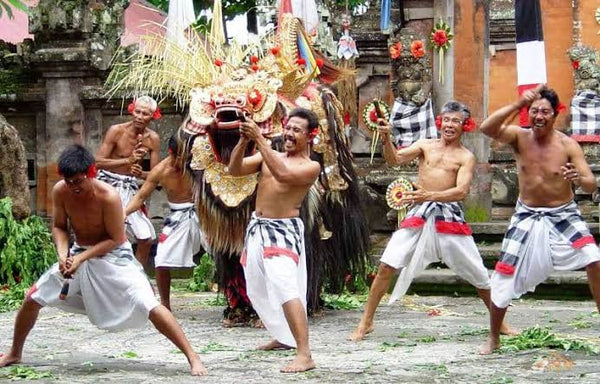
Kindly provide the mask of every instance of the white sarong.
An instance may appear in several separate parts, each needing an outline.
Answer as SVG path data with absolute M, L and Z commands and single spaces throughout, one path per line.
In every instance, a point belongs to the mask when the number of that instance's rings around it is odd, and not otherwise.
M 449 222 L 436 221 L 440 216 L 440 212 L 433 214 L 436 210 L 435 208 L 422 227 L 409 225 L 398 230 L 394 233 L 387 246 L 380 261 L 396 269 L 402 268 L 389 301 L 389 305 L 401 298 L 407 291 L 415 277 L 424 271 L 429 264 L 440 261 L 447 265 L 453 272 L 479 289 L 490 289 L 489 275 L 472 236 L 464 234 L 440 233 L 450 227 L 447 232 L 455 232 Z M 414 222 L 409 214 L 405 222 Z M 413 210 L 416 212 L 421 211 L 417 205 Z M 436 203 L 439 207 L 443 206 L 442 203 Z
M 155 267 L 195 267 L 193 256 L 201 250 L 201 238 L 202 238 L 197 215 L 195 211 L 193 203 L 173 203 L 169 202 L 171 213 L 164 222 L 164 225 L 159 237 L 155 259 Z
M 139 186 L 135 177 L 123 175 L 104 170 L 99 170 L 97 179 L 107 183 L 115 188 L 118 192 L 122 201 L 123 207 L 127 207 L 132 198 L 139 190 Z M 126 229 L 129 234 L 137 239 L 143 240 L 148 239 L 155 239 L 156 236 L 154 228 L 150 220 L 142 210 L 137 210 L 126 217 Z
M 573 233 L 580 233 L 575 228 L 587 228 L 577 208 L 573 209 L 574 201 L 561 206 L 552 208 L 527 206 L 519 200 L 508 231 L 503 242 L 503 254 L 516 255 L 512 259 L 516 260 L 514 271 L 510 271 L 504 264 L 501 268 L 497 266 L 491 280 L 491 300 L 497 308 L 507 308 L 512 299 L 518 298 L 528 291 L 533 292 L 536 286 L 546 280 L 554 270 L 569 271 L 582 268 L 594 262 L 600 261 L 600 252 L 589 232 L 583 231 L 586 236 L 578 237 L 579 241 L 572 242 Z M 570 213 L 567 217 L 563 217 L 566 212 Z M 528 236 L 519 236 L 519 233 L 525 234 Z M 501 273 L 505 270 L 512 273 Z
M 70 280 L 68 294 L 65 300 L 60 300 L 59 295 L 65 280 L 59 270 L 57 262 L 40 277 L 30 290 L 27 296 L 43 306 L 51 306 L 69 312 L 87 315 L 91 323 L 99 328 L 111 331 L 116 331 L 131 328 L 138 328 L 145 325 L 150 311 L 159 305 L 155 297 L 151 286 L 140 264 L 135 260 L 130 242 L 125 242 L 104 256 L 90 259 L 83 262 Z M 75 244 L 71 249 L 71 255 L 75 256 L 86 249 Z
M 240 260 L 244 268 L 248 296 L 253 306 L 266 328 L 276 340 L 285 345 L 296 348 L 295 340 L 285 317 L 282 305 L 293 299 L 300 299 L 306 313 L 306 301 L 307 283 L 306 260 L 304 242 L 304 225 L 300 218 L 275 219 L 259 218 L 254 212 L 247 229 L 245 247 Z

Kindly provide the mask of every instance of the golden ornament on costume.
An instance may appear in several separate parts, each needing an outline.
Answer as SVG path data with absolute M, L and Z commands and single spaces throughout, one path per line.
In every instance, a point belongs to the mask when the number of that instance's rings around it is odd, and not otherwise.
M 413 190 L 412 184 L 405 177 L 400 177 L 388 185 L 386 193 L 386 200 L 389 207 L 395 210 L 405 209 L 409 205 L 406 203 L 402 204 L 401 200 L 405 193 Z

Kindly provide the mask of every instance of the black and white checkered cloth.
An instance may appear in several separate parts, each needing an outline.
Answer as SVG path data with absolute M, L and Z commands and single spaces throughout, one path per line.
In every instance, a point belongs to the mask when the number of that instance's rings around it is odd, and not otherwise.
M 171 207 L 171 212 L 169 215 L 164 221 L 163 227 L 160 235 L 159 236 L 159 242 L 164 242 L 172 232 L 176 230 L 181 224 L 188 220 L 192 220 L 196 214 L 195 208 L 191 203 L 188 207 L 180 208 L 175 209 Z
M 589 90 L 584 90 L 578 92 L 573 98 L 570 105 L 571 119 L 571 137 L 579 142 L 600 142 L 600 95 Z
M 525 249 L 524 245 L 527 240 L 532 226 L 536 220 L 547 219 L 555 230 L 563 235 L 572 243 L 574 248 L 580 248 L 584 245 L 590 242 L 595 243 L 593 238 L 575 202 L 574 201 L 554 209 L 548 210 L 548 208 L 540 209 L 531 208 L 526 206 L 519 200 L 502 244 L 502 248 L 499 261 L 496 266 L 497 271 L 504 274 L 512 274 L 518 262 L 519 258 L 523 256 Z
M 422 106 L 417 106 L 412 103 L 406 102 L 398 98 L 394 102 L 391 113 L 392 127 L 392 132 L 396 142 L 397 147 L 406 147 L 420 139 L 437 138 L 437 129 L 435 125 L 435 121 L 431 99 L 428 99 Z
M 426 201 L 413 207 L 407 214 L 405 220 L 414 217 L 420 218 L 425 221 L 433 215 L 435 218 L 435 222 L 440 221 L 454 223 L 466 223 L 462 208 L 458 202 L 442 202 Z
M 246 230 L 246 244 L 242 253 L 241 262 L 245 266 L 245 255 L 247 247 L 247 243 L 253 239 L 259 238 L 263 249 L 263 257 L 266 258 L 279 255 L 292 255 L 296 263 L 304 251 L 304 225 L 300 217 L 280 219 L 260 218 L 254 212 Z

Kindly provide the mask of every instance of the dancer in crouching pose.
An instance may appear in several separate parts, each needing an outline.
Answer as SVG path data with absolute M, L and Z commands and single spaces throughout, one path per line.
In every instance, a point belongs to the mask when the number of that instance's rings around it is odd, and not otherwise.
M 54 186 L 52 193 L 53 205 L 53 217 L 52 232 L 59 259 L 31 288 L 16 317 L 12 347 L 7 355 L 0 357 L 0 367 L 20 362 L 24 344 L 29 333 L 35 324 L 40 310 L 45 306 L 56 307 L 65 311 L 87 315 L 88 319 L 99 328 L 113 331 L 144 326 L 148 318 L 159 331 L 174 343 L 186 356 L 190 365 L 192 375 L 203 375 L 207 372 L 200 359 L 194 351 L 176 320 L 168 309 L 158 303 L 154 296 L 151 286 L 139 263 L 135 260 L 130 243 L 125 238 L 123 209 L 119 195 L 112 186 L 96 179 L 96 169 L 92 154 L 82 146 L 75 145 L 67 148 L 60 156 L 57 169 L 64 179 Z M 68 225 L 73 229 L 76 241 L 69 251 Z M 66 278 L 70 279 L 68 292 L 62 291 Z
M 349 336 L 349 340 L 360 341 L 375 328 L 373 322 L 376 309 L 381 299 L 389 287 L 392 278 L 400 268 L 400 275 L 391 297 L 390 303 L 403 296 L 416 276 L 433 262 L 442 261 L 453 271 L 473 285 L 488 308 L 490 304 L 490 278 L 471 234 L 471 229 L 465 221 L 462 209 L 458 203 L 468 195 L 475 165 L 475 156 L 459 142 L 463 132 L 475 129 L 475 124 L 467 107 L 460 103 L 452 101 L 445 104 L 437 121 L 442 138 L 420 140 L 408 147 L 397 150 L 392 142 L 388 123 L 382 119 L 380 129 L 383 139 L 383 154 L 388 164 L 405 164 L 419 157 L 418 183 L 415 190 L 404 194 L 402 202 L 414 205 L 390 240 L 383 254 L 377 275 L 373 281 L 363 315 L 356 329 Z M 506 325 L 502 331 L 508 333 L 512 332 Z

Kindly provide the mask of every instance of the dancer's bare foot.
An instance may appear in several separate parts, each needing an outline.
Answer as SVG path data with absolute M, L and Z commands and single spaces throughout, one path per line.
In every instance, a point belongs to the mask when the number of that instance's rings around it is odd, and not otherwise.
M 196 354 L 194 359 L 193 357 L 190 363 L 190 367 L 191 367 L 190 371 L 192 376 L 202 376 L 207 374 L 208 372 L 198 356 Z
M 10 354 L 4 355 L 0 354 L 0 367 L 4 367 L 15 364 L 20 363 L 22 357 L 18 356 L 14 356 L 9 353 Z
M 504 322 L 503 322 L 500 328 L 500 334 L 502 335 L 515 336 L 520 334 L 521 333 L 517 330 L 510 327 L 511 326 Z
M 256 349 L 261 350 L 267 351 L 276 350 L 285 350 L 292 349 L 293 347 L 283 344 L 276 340 L 273 340 L 268 343 L 260 346 Z
M 488 339 L 484 345 L 480 348 L 479 353 L 481 355 L 487 355 L 492 353 L 499 348 L 500 344 L 500 343 L 499 339 L 495 339 L 491 337 L 488 337 Z
M 351 341 L 361 341 L 368 334 L 372 332 L 373 332 L 374 328 L 373 324 L 371 324 L 366 326 L 361 323 L 355 330 L 354 332 L 349 335 L 347 339 Z
M 293 361 L 286 366 L 281 369 L 280 368 L 280 372 L 285 373 L 294 373 L 303 372 L 314 369 L 316 366 L 314 362 L 310 356 L 297 355 Z

